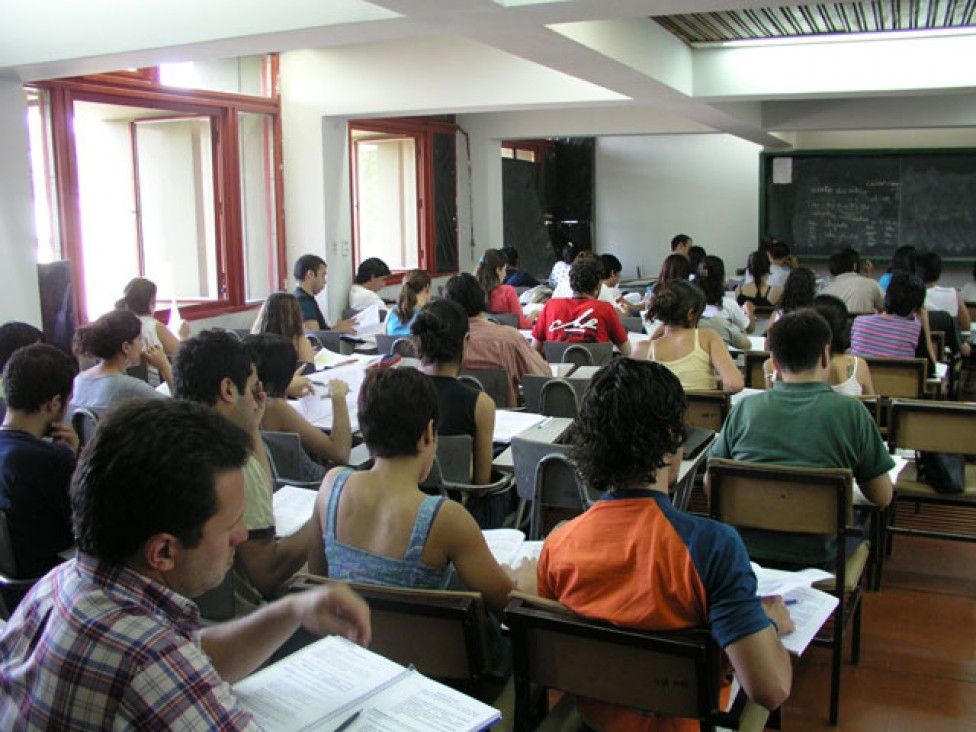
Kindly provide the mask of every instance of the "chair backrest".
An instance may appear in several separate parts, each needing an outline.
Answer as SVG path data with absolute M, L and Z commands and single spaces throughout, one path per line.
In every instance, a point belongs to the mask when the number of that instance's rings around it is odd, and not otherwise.
M 396 338 L 391 342 L 390 349 L 390 353 L 399 355 L 406 358 L 418 358 L 419 356 L 415 344 L 410 338 L 401 336 Z
M 225 328 L 222 330 L 237 340 L 242 340 L 245 336 L 250 334 L 250 330 L 229 328 Z
M 547 380 L 542 386 L 539 398 L 539 413 L 547 416 L 558 417 L 576 418 L 579 408 L 576 391 L 573 386 L 567 379 L 559 378 L 553 378 Z
M 141 362 L 126 369 L 126 374 L 134 378 L 139 379 L 148 383 L 149 377 L 148 365 L 144 362 L 140 361 Z
M 0 397 L 0 423 L 4 419 L 6 411 L 6 401 L 4 397 Z
M 73 408 L 70 418 L 71 425 L 79 437 L 79 448 L 84 446 L 91 440 L 95 433 L 99 417 L 95 412 L 87 408 L 81 407 Z
M 924 451 L 961 454 L 972 454 L 976 448 L 976 404 L 927 400 L 895 400 L 890 404 L 889 421 L 889 441 L 892 447 Z
M 517 314 L 511 313 L 489 313 L 485 315 L 487 319 L 498 324 L 518 328 L 519 322 L 519 318 Z
M 727 392 L 719 391 L 686 391 L 687 408 L 685 422 L 694 427 L 699 427 L 719 433 L 730 410 L 730 396 Z
M 868 366 L 870 371 L 875 390 L 880 396 L 891 398 L 919 399 L 923 396 L 925 385 L 927 363 L 925 358 L 869 358 L 864 359 Z
M 475 389 L 480 392 L 484 392 L 485 390 L 481 381 L 476 377 L 470 374 L 460 374 L 457 378 L 459 382 L 463 383 Z
M 472 467 L 473 442 L 470 435 L 453 435 L 449 436 L 438 436 L 438 441 L 436 453 L 436 460 L 442 479 L 445 483 L 466 484 L 471 482 Z
M 556 341 L 544 341 L 544 355 L 547 362 L 552 363 L 575 363 L 579 365 L 604 365 L 612 359 L 613 353 L 613 346 L 610 342 L 602 343 L 568 343 Z M 580 361 L 567 361 L 564 355 L 571 347 L 578 347 L 587 351 L 591 360 L 583 362 L 584 356 L 579 356 Z M 579 353 L 579 349 L 574 349 L 573 354 Z
M 644 323 L 643 318 L 636 316 L 621 316 L 620 319 L 622 325 L 627 332 L 642 333 L 644 332 Z
M 565 454 L 553 453 L 545 456 L 539 461 L 536 470 L 536 494 L 532 504 L 529 535 L 530 540 L 542 540 L 559 521 L 577 516 L 587 509 L 591 502 L 588 498 L 582 479 L 577 470 L 574 462 Z
M 939 361 L 945 361 L 946 357 L 946 345 L 947 341 L 945 331 L 937 330 L 931 330 L 930 335 L 933 346 L 935 358 Z
M 0 511 L 0 620 L 7 620 L 21 599 L 40 578 L 20 578 L 13 550 L 12 542 L 5 512 Z
M 883 419 L 882 404 L 883 398 L 876 395 L 858 395 L 854 397 L 864 405 L 871 415 L 872 419 L 880 428 L 887 425 L 887 421 Z
M 763 369 L 763 365 L 770 356 L 770 353 L 765 351 L 749 351 L 744 353 L 744 379 L 746 388 L 759 389 L 766 389 L 767 385 Z
M 301 454 L 303 450 L 298 433 L 284 432 L 262 431 L 261 436 L 268 449 L 270 466 L 276 487 L 288 483 L 304 482 L 303 460 Z
M 519 498 L 529 501 L 534 501 L 536 494 L 536 481 L 538 464 L 547 455 L 554 454 L 569 455 L 570 446 L 545 442 L 539 442 L 515 435 L 511 441 L 512 458 L 517 491 Z
M 392 349 L 393 343 L 399 339 L 405 338 L 401 336 L 388 335 L 383 333 L 379 333 L 374 336 L 377 344 L 377 350 L 380 355 L 388 355 L 392 353 Z
M 334 331 L 322 330 L 318 330 L 306 335 L 314 335 L 319 341 L 322 347 L 335 353 L 343 354 L 341 334 Z
M 505 613 L 505 621 L 511 632 L 516 696 L 515 730 L 533 729 L 530 683 L 603 702 L 662 715 L 702 720 L 702 729 L 714 729 L 715 725 L 736 728 L 736 719 L 721 711 L 719 706 L 721 651 L 707 630 L 653 632 L 625 629 L 607 622 L 580 617 L 557 603 L 514 592 Z
M 504 369 L 462 369 L 459 376 L 468 376 L 478 381 L 482 390 L 494 400 L 496 407 L 501 408 L 514 405 L 509 403 L 509 386 L 510 376 Z
M 522 393 L 525 411 L 535 413 L 540 413 L 540 402 L 541 392 L 543 385 L 553 377 L 547 375 L 525 374 L 521 380 Z
M 355 308 L 344 308 L 341 315 L 341 320 L 346 320 L 355 316 L 360 310 Z
M 305 336 L 308 340 L 314 351 L 318 351 L 323 349 L 324 345 L 321 340 L 315 333 L 310 333 Z
M 485 605 L 481 593 L 384 587 L 307 576 L 302 583 L 291 587 L 299 588 L 321 584 L 346 584 L 362 596 L 369 605 L 372 636 L 370 647 L 372 651 L 403 665 L 412 665 L 425 675 L 443 681 L 475 680 L 489 669 L 488 623 Z

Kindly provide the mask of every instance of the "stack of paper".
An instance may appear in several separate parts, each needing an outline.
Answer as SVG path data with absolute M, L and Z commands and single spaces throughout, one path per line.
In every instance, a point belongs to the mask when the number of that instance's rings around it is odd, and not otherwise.
M 514 568 L 524 560 L 538 560 L 541 553 L 543 541 L 526 541 L 524 532 L 514 529 L 489 529 L 482 532 L 489 549 L 498 564 Z
M 753 562 L 753 569 L 756 575 L 758 584 L 758 592 L 759 596 L 781 595 L 789 610 L 795 629 L 792 633 L 781 638 L 784 647 L 790 652 L 798 656 L 803 653 L 839 603 L 838 598 L 833 595 L 814 589 L 809 585 L 834 576 L 828 572 L 814 568 L 810 568 L 795 572 L 763 568 Z
M 272 499 L 276 530 L 277 536 L 288 536 L 298 531 L 308 520 L 312 515 L 318 491 L 286 485 L 274 492 Z

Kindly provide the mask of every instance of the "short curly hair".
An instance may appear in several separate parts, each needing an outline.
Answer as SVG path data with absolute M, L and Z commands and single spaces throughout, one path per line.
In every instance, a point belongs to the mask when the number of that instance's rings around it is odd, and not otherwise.
M 574 293 L 590 295 L 599 291 L 603 273 L 603 266 L 600 260 L 595 258 L 579 258 L 572 265 L 569 275 L 569 282 Z
M 596 490 L 615 490 L 655 482 L 658 469 L 666 466 L 665 457 L 676 453 L 684 441 L 685 394 L 677 377 L 667 368 L 657 363 L 624 358 L 616 360 L 598 371 L 586 389 L 580 411 L 569 435 L 573 456 L 584 479 Z

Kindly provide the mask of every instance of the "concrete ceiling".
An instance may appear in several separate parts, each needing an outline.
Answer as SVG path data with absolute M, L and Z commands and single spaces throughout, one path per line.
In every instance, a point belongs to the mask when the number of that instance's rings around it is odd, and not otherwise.
M 479 113 L 532 108 L 533 94 L 525 79 L 547 87 L 539 96 L 540 109 L 620 108 L 622 115 L 641 111 L 663 115 L 698 130 L 726 132 L 768 147 L 786 146 L 797 131 L 976 126 L 976 37 L 964 29 L 949 37 L 921 38 L 906 34 L 869 39 L 842 37 L 817 43 L 785 43 L 754 47 L 692 48 L 663 29 L 652 17 L 762 7 L 746 0 L 376 0 L 287 0 L 278 4 L 260 0 L 178 0 L 134 6 L 114 0 L 7 0 L 0 12 L 0 74 L 26 81 L 141 66 L 278 51 L 309 50 L 355 58 L 380 58 L 394 48 L 402 60 L 456 72 L 435 95 L 424 95 L 423 112 L 462 112 L 481 86 L 511 90 L 511 94 L 492 93 Z M 400 102 L 392 107 L 364 75 L 359 80 L 354 103 L 341 108 L 346 115 L 421 113 Z M 416 79 L 415 84 L 441 84 L 435 79 Z

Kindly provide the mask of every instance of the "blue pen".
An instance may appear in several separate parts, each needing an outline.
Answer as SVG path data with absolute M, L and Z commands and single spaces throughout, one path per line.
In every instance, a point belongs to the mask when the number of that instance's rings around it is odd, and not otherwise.
M 360 716 L 361 710 L 358 710 L 354 713 L 337 727 L 335 728 L 334 732 L 342 732 L 351 726 L 356 720 Z
M 788 599 L 784 601 L 784 605 L 789 606 L 796 605 L 799 601 L 795 599 Z

